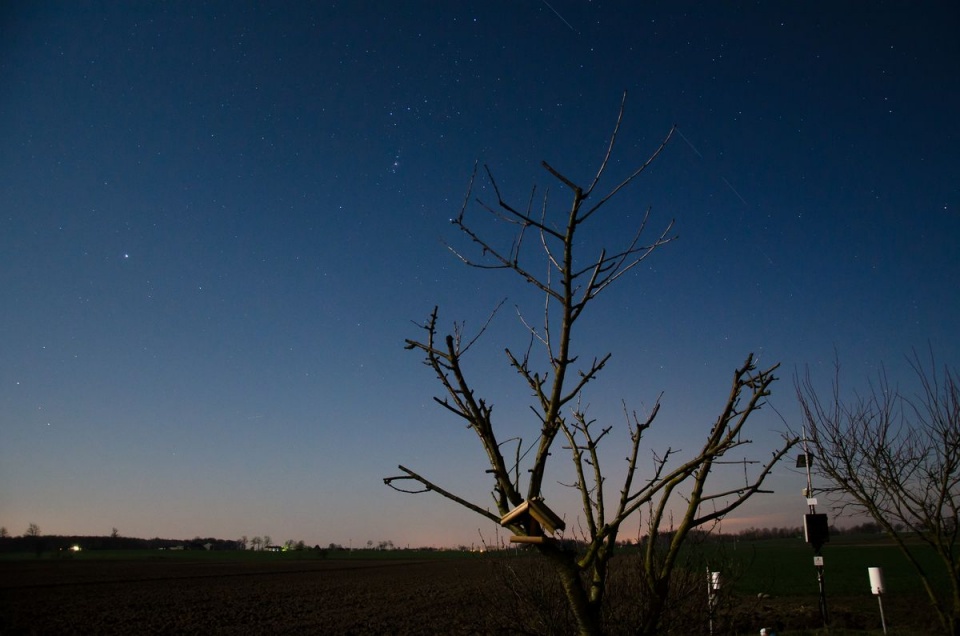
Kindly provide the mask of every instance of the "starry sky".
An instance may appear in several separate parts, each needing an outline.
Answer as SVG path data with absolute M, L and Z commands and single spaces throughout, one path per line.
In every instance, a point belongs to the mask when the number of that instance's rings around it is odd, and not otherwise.
M 751 459 L 767 456 L 785 425 L 800 426 L 792 380 L 809 367 L 817 382 L 828 382 L 836 358 L 852 388 L 884 369 L 895 383 L 911 384 L 907 354 L 933 351 L 939 364 L 958 364 L 960 240 L 960 11 L 950 2 L 613 2 L 577 0 L 492 0 L 481 2 L 86 2 L 10 2 L 0 9 L 0 500 L 0 523 L 16 536 L 36 522 L 44 533 L 184 538 L 255 536 L 357 546 L 388 539 L 401 546 L 473 544 L 496 536 L 491 523 L 435 495 L 401 495 L 381 483 L 401 463 L 485 506 L 490 487 L 476 437 L 431 400 L 440 387 L 417 355 L 402 348 L 436 303 L 446 326 L 459 319 L 475 330 L 502 298 L 508 300 L 469 362 L 505 430 L 534 431 L 526 389 L 504 361 L 503 345 L 524 340 L 512 305 L 541 302 L 507 274 L 463 268 L 445 245 L 465 246 L 448 220 L 459 210 L 475 160 L 490 165 L 506 197 L 523 205 L 534 183 L 562 210 L 566 194 L 539 166 L 545 159 L 575 181 L 588 182 L 602 157 L 625 89 L 629 96 L 608 185 L 645 160 L 675 123 L 679 131 L 650 170 L 610 206 L 587 240 L 613 246 L 634 230 L 648 206 L 654 230 L 674 220 L 677 238 L 612 288 L 583 319 L 577 348 L 586 358 L 612 350 L 613 360 L 585 397 L 594 415 L 618 427 L 607 442 L 611 474 L 622 469 L 622 400 L 642 413 L 662 393 L 663 408 L 646 448 L 695 450 L 723 403 L 733 370 L 753 351 L 764 365 L 783 364 L 768 407 L 753 421 Z M 804 477 L 785 465 L 769 481 L 777 495 L 754 500 L 724 527 L 799 525 Z M 578 509 L 561 482 L 564 454 L 543 494 L 570 523 Z

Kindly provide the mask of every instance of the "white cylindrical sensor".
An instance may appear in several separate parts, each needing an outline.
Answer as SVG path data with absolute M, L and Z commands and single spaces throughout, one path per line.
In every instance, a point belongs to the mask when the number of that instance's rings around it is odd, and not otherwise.
M 720 589 L 721 582 L 720 581 L 720 571 L 712 572 L 710 574 L 711 589 L 715 591 Z
M 882 595 L 884 592 L 884 582 L 882 569 L 878 567 L 869 567 L 868 570 L 870 585 L 872 594 L 877 595 Z

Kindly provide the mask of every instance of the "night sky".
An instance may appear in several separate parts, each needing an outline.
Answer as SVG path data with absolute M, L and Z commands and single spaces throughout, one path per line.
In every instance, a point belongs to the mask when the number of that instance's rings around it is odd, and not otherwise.
M 586 359 L 612 350 L 614 359 L 585 397 L 593 415 L 618 426 L 607 442 L 612 474 L 622 469 L 622 400 L 642 413 L 663 392 L 663 406 L 648 447 L 695 450 L 721 408 L 733 371 L 752 350 L 764 365 L 783 363 L 769 405 L 752 424 L 750 459 L 767 458 L 784 426 L 800 427 L 792 380 L 806 368 L 825 385 L 838 358 L 852 389 L 885 369 L 892 382 L 912 387 L 906 355 L 933 351 L 939 364 L 960 364 L 960 248 L 960 11 L 954 2 L 694 3 L 506 0 L 475 2 L 212 3 L 184 2 L 3 3 L 0 22 L 0 524 L 18 536 L 34 521 L 44 533 L 172 537 L 262 535 L 317 544 L 467 545 L 495 537 L 491 523 L 435 495 L 400 495 L 381 483 L 401 463 L 485 506 L 491 499 L 476 436 L 431 401 L 440 385 L 403 342 L 438 303 L 445 326 L 458 319 L 477 329 L 500 300 L 508 299 L 470 364 L 505 427 L 534 431 L 528 392 L 503 358 L 503 346 L 524 340 L 512 305 L 540 302 L 507 274 L 463 268 L 444 245 L 466 246 L 453 226 L 475 161 L 489 164 L 506 196 L 522 206 L 536 183 L 562 211 L 567 195 L 538 165 L 544 159 L 576 181 L 588 182 L 602 157 L 624 90 L 630 95 L 607 186 L 645 160 L 675 123 L 679 131 L 655 165 L 608 209 L 588 240 L 613 247 L 633 232 L 649 205 L 653 231 L 675 219 L 678 238 L 609 291 L 583 320 L 577 349 Z M 755 500 L 723 527 L 800 525 L 804 478 L 786 464 L 769 481 L 777 495 Z M 558 447 L 544 495 L 571 524 L 578 508 L 561 482 L 566 455 Z

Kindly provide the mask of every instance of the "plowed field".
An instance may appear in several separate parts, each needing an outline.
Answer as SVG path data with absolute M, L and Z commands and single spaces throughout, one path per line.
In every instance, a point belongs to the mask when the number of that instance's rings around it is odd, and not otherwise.
M 283 563 L 149 561 L 26 561 L 0 564 L 0 634 L 331 634 L 465 634 L 488 633 L 482 611 L 471 605 L 489 568 L 477 560 L 458 559 L 422 561 L 310 561 Z

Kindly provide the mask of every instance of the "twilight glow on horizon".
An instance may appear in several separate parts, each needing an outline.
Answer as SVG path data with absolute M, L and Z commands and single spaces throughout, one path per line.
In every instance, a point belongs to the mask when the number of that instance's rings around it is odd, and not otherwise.
M 539 162 L 588 182 L 604 155 L 624 89 L 630 95 L 610 173 L 622 177 L 648 157 L 674 124 L 679 132 L 649 170 L 611 205 L 589 241 L 613 246 L 635 231 L 649 207 L 651 234 L 674 220 L 677 238 L 612 287 L 583 320 L 575 345 L 584 357 L 614 355 L 585 397 L 593 415 L 614 426 L 606 451 L 614 484 L 626 438 L 622 401 L 640 413 L 662 395 L 662 407 L 644 448 L 697 450 L 724 402 L 733 371 L 753 351 L 763 366 L 782 363 L 768 405 L 750 425 L 748 459 L 765 458 L 786 427 L 800 427 L 793 380 L 807 371 L 827 388 L 838 360 L 848 389 L 864 388 L 880 371 L 910 392 L 912 352 L 956 368 L 960 360 L 960 80 L 960 8 L 948 2 L 678 4 L 557 0 L 484 2 L 298 2 L 252 6 L 229 2 L 7 3 L 0 12 L 0 525 L 16 536 L 35 522 L 44 534 L 109 535 L 171 538 L 269 536 L 315 544 L 469 545 L 497 540 L 492 523 L 434 494 L 402 495 L 382 484 L 402 463 L 473 502 L 490 503 L 484 454 L 474 434 L 432 400 L 441 388 L 419 357 L 402 346 L 437 304 L 445 325 L 460 321 L 476 331 L 502 299 L 507 299 L 470 361 L 504 429 L 535 430 L 528 390 L 503 357 L 503 347 L 525 339 L 512 305 L 538 302 L 530 288 L 502 273 L 465 268 L 445 246 L 464 244 L 449 220 L 458 214 L 475 161 L 490 166 L 506 198 L 524 205 L 534 184 L 562 209 L 569 200 Z M 777 494 L 758 496 L 724 522 L 723 530 L 800 525 L 805 479 L 789 460 L 766 483 Z M 563 483 L 568 463 L 558 447 L 543 493 L 575 528 L 578 501 Z M 743 479 L 743 468 L 730 467 L 729 484 Z M 622 535 L 640 532 L 638 517 Z

